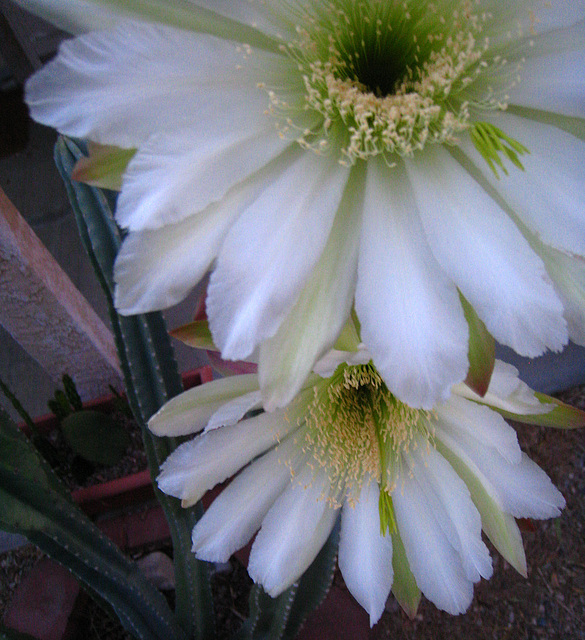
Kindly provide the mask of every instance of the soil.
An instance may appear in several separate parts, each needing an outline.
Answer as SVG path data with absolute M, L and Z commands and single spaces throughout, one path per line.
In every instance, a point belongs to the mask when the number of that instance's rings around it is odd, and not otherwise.
M 568 431 L 516 425 L 522 449 L 545 470 L 565 497 L 567 504 L 560 519 L 544 521 L 521 521 L 528 565 L 528 575 L 526 579 L 518 574 L 491 548 L 495 574 L 489 581 L 483 580 L 476 588 L 474 601 L 465 616 L 451 616 L 440 611 L 423 598 L 415 620 L 408 619 L 391 595 L 382 619 L 367 635 L 372 640 L 439 640 L 445 638 L 465 638 L 469 640 L 507 639 L 520 640 L 562 640 L 585 639 L 585 434 L 582 430 Z M 212 578 L 219 640 L 230 639 L 247 615 L 247 598 L 251 583 L 245 569 L 234 559 Z M 0 555 L 0 618 L 2 614 L 2 603 L 6 603 L 24 571 L 31 567 L 42 555 L 33 547 L 28 546 Z M 93 605 L 84 613 L 88 620 L 81 627 L 84 640 L 125 640 L 130 638 L 116 621 L 103 614 L 97 605 Z M 585 409 L 585 386 L 558 395 L 563 400 Z M 337 572 L 334 580 L 342 585 L 341 575 Z

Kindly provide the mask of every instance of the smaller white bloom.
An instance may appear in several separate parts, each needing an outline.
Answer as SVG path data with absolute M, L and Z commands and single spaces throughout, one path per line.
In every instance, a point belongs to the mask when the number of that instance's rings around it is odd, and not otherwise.
M 466 611 L 473 597 L 473 584 L 492 575 L 492 561 L 482 538 L 482 530 L 509 563 L 526 576 L 526 561 L 516 517 L 549 518 L 558 516 L 565 501 L 544 472 L 521 452 L 515 432 L 498 411 L 522 421 L 549 423 L 567 418 L 567 409 L 536 398 L 510 365 L 497 362 L 488 391 L 483 399 L 462 385 L 454 388 L 450 399 L 430 411 L 409 408 L 391 394 L 363 348 L 355 352 L 330 352 L 316 367 L 322 375 L 313 375 L 287 409 L 253 415 L 245 413 L 259 406 L 259 383 L 253 374 L 215 381 L 191 390 L 171 400 L 151 419 L 149 426 L 157 435 L 184 433 L 191 418 L 193 432 L 206 430 L 168 456 L 157 482 L 162 491 L 181 499 L 186 507 L 197 502 L 208 489 L 236 474 L 193 529 L 193 550 L 202 561 L 224 562 L 258 532 L 252 547 L 248 569 L 252 578 L 274 598 L 298 580 L 320 551 L 341 513 L 339 566 L 350 591 L 369 614 L 372 626 L 380 617 L 391 589 L 408 614 L 416 611 L 421 592 L 438 607 L 454 615 Z

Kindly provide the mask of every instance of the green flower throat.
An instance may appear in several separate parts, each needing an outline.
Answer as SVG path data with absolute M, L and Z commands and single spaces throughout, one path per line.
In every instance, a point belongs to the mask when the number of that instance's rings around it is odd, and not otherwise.
M 292 92 L 269 91 L 270 111 L 278 116 L 281 135 L 292 136 L 304 147 L 320 153 L 339 152 L 339 162 L 348 165 L 380 155 L 392 166 L 395 155 L 409 157 L 429 143 L 455 144 L 461 132 L 482 130 L 472 137 L 477 148 L 495 172 L 495 165 L 502 165 L 500 153 L 521 167 L 518 156 L 526 151 L 523 146 L 499 135 L 498 130 L 475 118 L 480 112 L 506 109 L 506 88 L 482 90 L 482 75 L 508 63 L 496 57 L 489 59 L 489 39 L 482 34 L 489 14 L 478 12 L 479 2 L 466 1 L 454 4 L 413 1 L 370 0 L 366 1 L 331 0 L 327 2 L 308 2 L 295 10 L 297 39 L 281 47 L 296 64 L 301 83 L 297 95 L 302 95 L 302 100 L 291 99 Z
M 381 522 L 386 523 L 384 530 L 391 526 L 391 493 L 400 486 L 404 473 L 409 473 L 409 453 L 412 448 L 434 446 L 430 412 L 410 408 L 393 397 L 372 364 L 353 366 L 343 364 L 338 367 L 332 377 L 318 382 L 313 388 L 313 397 L 304 412 L 301 447 L 307 452 L 316 468 L 326 470 L 332 489 L 332 494 L 352 503 L 357 499 L 363 486 L 372 481 L 379 483 L 381 496 L 380 503 Z

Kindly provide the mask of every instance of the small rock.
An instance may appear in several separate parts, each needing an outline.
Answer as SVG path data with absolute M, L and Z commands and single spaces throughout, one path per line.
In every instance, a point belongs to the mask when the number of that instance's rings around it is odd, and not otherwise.
M 172 560 L 165 554 L 159 551 L 155 551 L 137 560 L 137 563 L 143 575 L 155 585 L 160 590 L 165 591 L 175 589 L 175 579 L 174 566 Z
M 217 562 L 213 563 L 213 567 L 212 572 L 214 574 L 227 574 L 232 571 L 232 567 L 229 561 L 227 562 Z

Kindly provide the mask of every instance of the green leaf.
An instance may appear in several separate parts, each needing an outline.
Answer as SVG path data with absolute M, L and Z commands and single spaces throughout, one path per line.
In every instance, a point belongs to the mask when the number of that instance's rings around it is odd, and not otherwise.
M 495 364 L 495 341 L 469 302 L 460 293 L 460 297 L 465 317 L 469 327 L 469 347 L 468 351 L 469 369 L 465 382 L 474 392 L 483 397 L 488 389 Z
M 70 495 L 66 488 L 52 471 L 50 466 L 28 439 L 13 423 L 6 412 L 0 408 L 0 466 L 19 473 L 59 493 L 62 497 L 70 499 Z
M 74 411 L 79 411 L 83 410 L 83 404 L 73 380 L 68 374 L 64 374 L 62 378 L 62 382 L 64 387 L 64 391 Z
M 72 412 L 72 408 L 68 398 L 65 392 L 59 389 L 55 391 L 54 398 L 49 400 L 47 404 L 49 408 L 57 418 L 60 421 Z
M 31 431 L 34 434 L 38 436 L 37 428 L 32 418 L 24 408 L 18 399 L 0 377 L 0 389 L 4 395 L 9 401 L 13 407 Z
M 38 640 L 38 639 L 28 634 L 17 631 L 0 624 L 0 640 Z
M 115 422 L 110 416 L 98 411 L 86 410 L 72 413 L 61 422 L 61 429 L 68 444 L 78 455 L 91 462 L 104 465 L 112 465 L 118 462 L 123 456 L 130 443 L 130 439 L 126 430 Z

